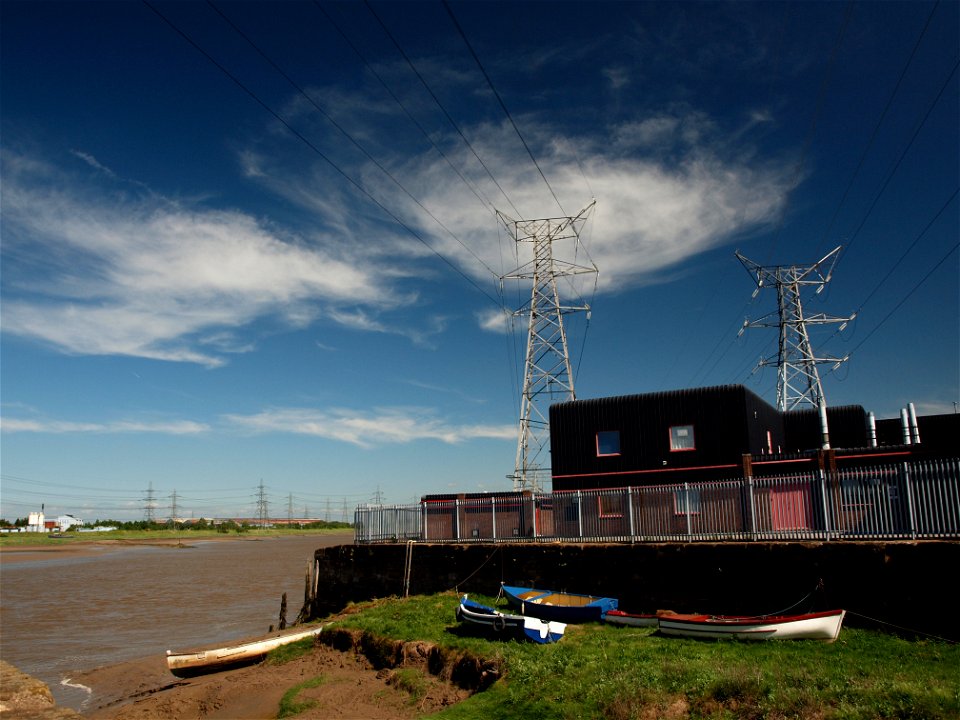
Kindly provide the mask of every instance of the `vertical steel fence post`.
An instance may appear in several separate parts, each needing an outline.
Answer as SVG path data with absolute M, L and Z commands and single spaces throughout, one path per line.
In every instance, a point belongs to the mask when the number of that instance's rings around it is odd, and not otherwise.
M 749 523 L 750 521 L 749 533 L 750 537 L 755 540 L 758 538 L 758 534 L 756 516 L 755 487 L 754 481 L 752 475 L 746 478 L 746 488 L 748 496 L 749 513 Z
M 454 500 L 454 539 L 459 540 L 461 539 L 460 528 L 460 502 L 459 498 Z
M 578 538 L 583 539 L 583 529 L 582 506 L 582 495 L 580 490 L 576 490 L 577 504 L 578 533 Z
M 497 538 L 497 530 L 496 507 L 496 496 L 490 497 L 491 503 L 492 527 L 492 537 L 495 542 Z
M 531 494 L 532 518 L 533 538 L 538 538 L 537 515 L 537 496 L 535 492 Z
M 917 534 L 916 519 L 914 510 L 913 485 L 911 478 L 909 463 L 905 461 L 902 466 L 907 499 L 908 513 L 910 528 L 911 538 L 916 540 Z
M 829 542 L 832 533 L 831 526 L 831 519 L 829 507 L 830 503 L 828 499 L 827 490 L 828 486 L 826 472 L 822 469 L 818 469 L 819 474 L 821 494 L 824 517 L 824 523 L 825 537 Z
M 627 494 L 627 508 L 629 515 L 629 531 L 631 542 L 635 541 L 635 527 L 633 509 L 633 499 L 632 486 L 628 486 L 626 490 Z
M 689 494 L 690 490 L 689 483 L 684 482 L 684 507 L 686 519 L 687 533 L 688 540 L 692 538 L 692 522 L 691 518 Z

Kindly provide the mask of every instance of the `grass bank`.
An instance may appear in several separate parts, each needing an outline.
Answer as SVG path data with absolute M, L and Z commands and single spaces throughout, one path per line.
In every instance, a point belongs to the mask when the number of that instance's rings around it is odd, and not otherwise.
M 888 634 L 845 626 L 837 642 L 696 640 L 662 637 L 652 629 L 590 624 L 569 627 L 560 643 L 545 646 L 477 637 L 464 630 L 453 620 L 457 596 L 446 594 L 379 601 L 358 606 L 336 624 L 400 641 L 421 640 L 502 660 L 506 677 L 485 691 L 432 717 L 463 720 L 498 719 L 651 718 L 802 718 L 860 720 L 883 718 L 945 720 L 960 717 L 960 646 L 937 640 L 907 640 Z

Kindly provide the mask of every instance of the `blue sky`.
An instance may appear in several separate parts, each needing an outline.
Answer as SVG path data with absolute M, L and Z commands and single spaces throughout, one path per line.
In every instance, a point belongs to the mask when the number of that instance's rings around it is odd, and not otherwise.
M 582 238 L 598 280 L 570 290 L 593 306 L 590 318 L 570 316 L 570 345 L 581 399 L 741 382 L 775 404 L 776 371 L 752 369 L 776 352 L 776 331 L 739 327 L 776 309 L 773 290 L 757 293 L 735 250 L 764 265 L 808 264 L 844 245 L 827 292 L 805 299 L 805 311 L 858 317 L 841 335 L 829 327 L 811 338 L 817 352 L 850 358 L 837 370 L 821 367 L 828 404 L 859 404 L 884 419 L 912 401 L 921 414 L 953 412 L 960 395 L 958 284 L 958 3 L 580 3 L 400 2 L 347 3 L 21 2 L 2 2 L 2 516 L 12 520 L 45 503 L 47 512 L 138 520 L 151 496 L 161 517 L 176 503 L 181 516 L 255 515 L 258 485 L 266 487 L 271 513 L 339 518 L 359 502 L 410 502 L 422 494 L 508 489 L 515 456 L 523 332 L 503 320 L 529 290 L 498 279 L 524 262 L 495 213 L 528 219 L 573 215 L 597 200 Z

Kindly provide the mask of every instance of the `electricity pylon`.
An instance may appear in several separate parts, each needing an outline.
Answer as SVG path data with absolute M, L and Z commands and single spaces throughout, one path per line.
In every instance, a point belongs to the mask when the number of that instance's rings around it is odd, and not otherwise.
M 259 524 L 262 528 L 267 525 L 269 521 L 269 503 L 265 487 L 263 481 L 261 479 L 257 489 L 258 490 L 256 503 L 257 507 L 257 515 Z
M 513 485 L 515 490 L 541 491 L 549 474 L 549 465 L 543 465 L 549 454 L 549 405 L 556 402 L 576 399 L 563 316 L 575 312 L 590 312 L 587 304 L 566 304 L 561 299 L 557 282 L 561 277 L 598 272 L 595 265 L 586 266 L 556 259 L 553 250 L 554 242 L 573 239 L 579 250 L 581 230 L 594 206 L 595 200 L 576 216 L 530 220 L 514 220 L 499 212 L 498 216 L 517 243 L 532 242 L 532 260 L 500 279 L 532 280 L 531 296 L 528 303 L 512 313 L 513 317 L 529 316 L 518 440 Z
M 144 509 L 144 519 L 146 523 L 151 524 L 155 522 L 155 513 L 157 505 L 154 494 L 154 490 L 152 480 L 148 485 L 147 495 L 143 509 Z
M 778 306 L 776 322 L 772 320 L 773 312 L 755 321 L 745 320 L 740 332 L 749 327 L 779 327 L 778 355 L 776 361 L 761 358 L 758 367 L 776 365 L 778 369 L 777 406 L 780 411 L 792 410 L 803 404 L 808 404 L 820 412 L 824 448 L 830 448 L 826 421 L 826 403 L 817 365 L 827 363 L 838 365 L 846 361 L 848 357 L 818 356 L 813 352 L 807 326 L 840 323 L 840 332 L 855 316 L 837 317 L 820 314 L 804 315 L 801 299 L 801 287 L 814 286 L 819 294 L 830 280 L 841 247 L 839 246 L 815 263 L 803 265 L 763 267 L 736 252 L 736 256 L 757 282 L 754 298 L 762 287 L 776 287 Z

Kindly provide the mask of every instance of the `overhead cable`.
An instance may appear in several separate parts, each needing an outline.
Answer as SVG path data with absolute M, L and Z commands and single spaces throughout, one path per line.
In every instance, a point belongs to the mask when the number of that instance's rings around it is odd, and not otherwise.
M 937 0 L 929 14 L 923 27 L 903 68 L 886 104 L 879 117 L 871 135 L 861 155 L 858 163 L 816 249 L 813 255 L 819 255 L 820 250 L 826 241 L 861 169 L 870 151 L 884 121 L 918 50 L 941 0 Z
M 452 10 L 448 1 L 443 0 L 443 4 L 454 25 L 484 77 L 488 85 L 515 131 L 523 146 L 550 192 L 561 212 L 562 216 L 568 216 L 530 148 L 519 129 L 510 112 L 493 83 Z
M 519 215 L 519 212 L 511 200 L 477 152 L 426 81 L 383 21 L 369 3 L 365 1 L 365 6 L 377 21 L 390 40 L 451 125 L 464 142 L 468 148 L 513 210 Z
M 301 133 L 225 67 L 215 59 L 195 41 L 147 0 L 141 0 L 145 5 L 224 74 L 252 99 L 279 122 L 292 134 L 329 165 L 333 169 L 398 224 L 482 294 L 496 304 L 497 300 L 475 281 L 431 245 L 424 237 L 409 226 L 358 182 L 349 175 L 321 150 Z
M 207 4 L 238 34 L 305 99 L 315 109 L 320 113 L 380 170 L 409 198 L 428 215 L 483 266 L 494 278 L 499 276 L 451 230 L 441 221 L 412 194 L 404 186 L 394 175 L 377 160 L 344 128 L 273 60 L 244 32 L 228 17 L 215 4 L 212 0 L 207 0 Z

